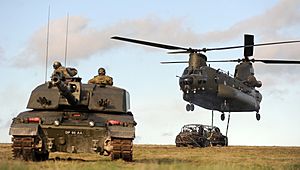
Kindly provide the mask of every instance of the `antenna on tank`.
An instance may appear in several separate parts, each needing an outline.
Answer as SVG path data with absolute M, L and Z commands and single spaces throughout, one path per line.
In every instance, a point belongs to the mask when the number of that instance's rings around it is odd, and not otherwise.
M 45 61 L 46 59 L 45 64 L 45 82 L 47 82 L 47 71 L 48 63 L 49 47 L 49 35 L 50 19 L 50 6 L 49 4 L 48 11 L 48 18 L 47 33 L 46 46 L 46 48 Z
M 65 56 L 64 54 L 65 62 L 64 60 L 65 63 L 65 67 L 67 64 L 67 54 L 68 40 L 68 34 L 69 20 L 69 13 L 67 13 L 66 29 L 66 33 L 65 44 Z

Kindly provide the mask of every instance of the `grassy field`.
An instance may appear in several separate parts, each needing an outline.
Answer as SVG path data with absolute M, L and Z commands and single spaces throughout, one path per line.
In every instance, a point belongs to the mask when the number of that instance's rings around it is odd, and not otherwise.
M 51 153 L 50 156 L 50 160 L 43 162 L 27 162 L 11 159 L 11 148 L 10 144 L 0 144 L 0 169 L 39 169 L 37 170 L 46 169 L 88 169 L 92 170 L 101 169 L 136 169 L 140 170 L 163 169 L 228 169 L 300 169 L 300 147 L 265 147 L 243 146 L 216 147 L 208 148 L 180 148 L 170 145 L 134 145 L 134 161 L 129 163 L 121 160 L 115 161 L 110 161 L 109 157 L 100 156 L 96 154 L 81 154 Z

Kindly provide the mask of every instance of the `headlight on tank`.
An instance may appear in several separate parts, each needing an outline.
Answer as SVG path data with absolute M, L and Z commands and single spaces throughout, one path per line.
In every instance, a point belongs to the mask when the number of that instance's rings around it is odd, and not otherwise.
M 94 127 L 95 126 L 95 122 L 93 121 L 89 121 L 89 125 L 90 127 Z
M 55 126 L 59 126 L 60 125 L 60 121 L 59 120 L 55 120 L 54 123 Z

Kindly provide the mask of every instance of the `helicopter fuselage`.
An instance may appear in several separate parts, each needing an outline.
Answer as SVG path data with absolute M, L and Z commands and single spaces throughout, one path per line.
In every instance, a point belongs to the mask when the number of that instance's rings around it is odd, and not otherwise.
M 197 49 L 171 45 L 141 40 L 116 36 L 110 37 L 113 39 L 159 48 L 170 50 L 169 54 L 176 54 L 189 53 L 189 61 L 161 62 L 163 64 L 188 63 L 188 66 L 180 78 L 179 83 L 180 87 L 183 92 L 183 99 L 190 103 L 185 106 L 187 111 L 194 111 L 194 104 L 201 107 L 214 111 L 215 110 L 222 112 L 221 120 L 224 120 L 225 116 L 224 112 L 247 112 L 256 111 L 256 119 L 260 121 L 260 116 L 259 112 L 262 95 L 254 88 L 258 88 L 262 86 L 262 82 L 257 80 L 254 74 L 252 63 L 257 62 L 262 62 L 266 64 L 300 64 L 300 61 L 294 60 L 258 60 L 249 58 L 253 56 L 254 46 L 261 46 L 281 44 L 292 43 L 299 43 L 300 40 L 292 41 L 271 42 L 269 43 L 254 44 L 254 35 L 244 34 L 244 45 L 233 46 L 213 48 L 203 48 Z M 210 51 L 234 49 L 244 48 L 244 59 L 230 60 L 208 61 L 206 56 L 203 53 Z M 240 63 L 236 67 L 234 76 L 230 76 L 229 73 L 224 72 L 219 69 L 215 69 L 207 66 L 207 62 L 236 62 Z
M 262 99 L 262 95 L 253 87 L 249 87 L 242 81 L 219 69 L 215 69 L 208 66 L 200 66 L 202 67 L 195 68 L 187 67 L 184 71 L 182 75 L 179 80 L 180 87 L 183 92 L 183 99 L 188 102 L 207 109 L 212 110 L 216 110 L 222 112 L 249 112 L 254 111 L 258 112 L 260 108 L 260 103 Z

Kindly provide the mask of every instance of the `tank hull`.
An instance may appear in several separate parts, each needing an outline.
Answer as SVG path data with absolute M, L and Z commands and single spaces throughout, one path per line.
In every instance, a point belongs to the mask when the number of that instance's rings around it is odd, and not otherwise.
M 132 161 L 132 152 L 133 140 L 135 137 L 135 122 L 133 116 L 130 112 L 125 114 L 121 113 L 90 112 L 88 111 L 41 111 L 33 110 L 20 113 L 13 121 L 10 129 L 10 133 L 13 137 L 13 152 L 16 157 L 25 151 L 24 147 L 29 140 L 22 140 L 22 138 L 43 138 L 43 148 L 35 146 L 32 148 L 27 148 L 27 150 L 43 150 L 45 154 L 52 152 L 84 153 L 97 153 L 101 155 L 109 156 L 113 159 L 123 159 L 127 161 Z M 25 160 L 39 160 L 41 159 L 28 157 L 32 155 L 27 154 Z

